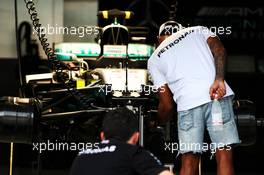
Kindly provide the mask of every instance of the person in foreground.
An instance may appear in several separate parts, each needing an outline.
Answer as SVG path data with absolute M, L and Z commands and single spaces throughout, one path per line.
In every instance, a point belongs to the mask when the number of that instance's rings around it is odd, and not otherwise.
M 168 171 L 154 155 L 140 147 L 136 145 L 139 139 L 138 125 L 138 121 L 137 117 L 133 112 L 126 108 L 120 108 L 118 109 L 107 113 L 103 121 L 102 131 L 100 135 L 102 142 L 94 145 L 94 148 L 88 149 L 81 151 L 74 161 L 71 168 L 70 174 L 73 175 L 174 175 Z
M 198 26 L 183 28 L 182 25 L 174 21 L 168 21 L 160 26 L 158 39 L 159 45 L 154 52 L 148 61 L 148 69 L 155 85 L 159 90 L 159 97 L 158 116 L 161 123 L 165 123 L 172 116 L 174 109 L 174 101 L 177 105 L 179 149 L 179 154 L 181 154 L 182 163 L 180 175 L 194 175 L 198 174 L 199 159 L 202 152 L 207 150 L 203 149 L 204 130 L 207 129 L 212 142 L 210 146 L 212 151 L 216 153 L 217 171 L 217 175 L 234 175 L 232 155 L 232 145 L 240 143 L 236 126 L 232 105 L 232 100 L 234 93 L 225 81 L 224 73 L 225 69 L 226 51 L 218 37 L 206 27 Z M 222 110 L 222 123 L 215 124 L 211 113 L 213 99 L 218 99 Z

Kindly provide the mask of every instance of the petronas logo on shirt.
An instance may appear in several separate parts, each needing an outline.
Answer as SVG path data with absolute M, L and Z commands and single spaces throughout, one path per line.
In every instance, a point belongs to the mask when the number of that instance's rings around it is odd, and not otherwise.
M 186 38 L 187 34 L 188 36 L 189 34 L 194 32 L 194 30 L 189 30 L 191 31 L 186 32 L 180 36 L 178 37 L 172 42 L 161 49 L 160 50 L 158 54 L 159 59 L 161 55 L 162 54 L 171 48 L 175 45 L 177 44 L 185 38 Z

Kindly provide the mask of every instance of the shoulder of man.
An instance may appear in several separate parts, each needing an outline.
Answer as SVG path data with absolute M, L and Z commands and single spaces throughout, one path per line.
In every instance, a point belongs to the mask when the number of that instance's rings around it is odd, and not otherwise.
M 141 147 L 137 145 L 132 145 L 125 142 L 114 139 L 110 139 L 112 140 L 106 141 L 109 143 L 105 143 L 109 146 L 116 146 L 116 148 L 120 151 L 124 151 L 130 154 L 135 154 L 133 153 L 137 152 L 138 149 L 141 149 Z M 103 142 L 101 142 L 100 146 L 104 147 L 102 146 L 106 144 Z

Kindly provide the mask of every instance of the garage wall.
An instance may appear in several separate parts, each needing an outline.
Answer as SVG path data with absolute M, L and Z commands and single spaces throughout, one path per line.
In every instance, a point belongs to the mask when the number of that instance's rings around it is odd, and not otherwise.
M 97 26 L 97 21 L 98 1 L 96 0 L 66 0 L 64 3 L 64 26 L 70 27 L 73 26 L 75 27 L 86 26 L 92 27 Z M 67 42 L 93 42 L 95 37 L 97 36 L 93 35 L 87 35 L 87 34 L 82 37 L 75 35 L 64 35 L 64 41 Z
M 13 59 L 17 57 L 16 49 L 15 26 L 15 19 L 14 0 L 1 0 L 0 3 L 0 58 L 13 58 Z M 63 7 L 64 0 L 35 0 L 41 22 L 46 27 L 48 23 L 51 26 L 63 26 L 63 11 L 64 5 Z M 31 22 L 24 3 L 24 0 L 17 0 L 18 6 L 18 19 L 19 23 L 24 20 Z M 63 40 L 63 35 L 49 35 L 48 38 L 50 42 L 59 42 Z M 41 51 L 42 56 L 44 56 L 43 52 Z

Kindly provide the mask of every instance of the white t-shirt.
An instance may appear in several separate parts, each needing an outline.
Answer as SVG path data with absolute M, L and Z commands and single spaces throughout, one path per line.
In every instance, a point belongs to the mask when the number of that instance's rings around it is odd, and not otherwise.
M 177 110 L 180 111 L 191 109 L 211 101 L 209 90 L 215 79 L 215 69 L 214 58 L 207 43 L 207 38 L 217 36 L 208 29 L 208 28 L 200 26 L 196 26 L 183 29 L 172 35 L 162 42 L 154 52 L 148 61 L 148 70 L 153 80 L 154 85 L 158 88 L 166 84 L 167 84 L 173 94 L 173 98 L 177 104 Z M 226 96 L 232 95 L 234 94 L 230 87 L 226 84 Z

